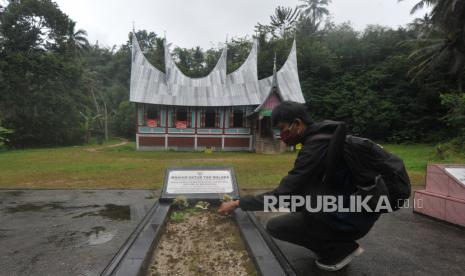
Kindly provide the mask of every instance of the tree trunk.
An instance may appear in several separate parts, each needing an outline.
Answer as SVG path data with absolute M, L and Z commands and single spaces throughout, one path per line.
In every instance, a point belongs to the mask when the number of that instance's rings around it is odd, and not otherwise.
M 104 102 L 104 128 L 105 136 L 105 140 L 107 143 L 109 138 L 108 131 L 108 116 L 107 107 L 105 101 Z
M 87 118 L 86 120 L 85 127 L 86 135 L 85 140 L 86 138 L 86 143 L 88 144 L 90 139 L 90 135 L 89 122 Z
M 97 113 L 97 114 L 101 114 L 99 105 L 98 104 L 97 99 L 95 95 L 94 90 L 92 87 L 90 90 L 94 103 Z M 100 119 L 97 121 L 101 131 L 102 129 L 103 128 L 105 127 L 103 125 L 102 127 L 101 121 Z

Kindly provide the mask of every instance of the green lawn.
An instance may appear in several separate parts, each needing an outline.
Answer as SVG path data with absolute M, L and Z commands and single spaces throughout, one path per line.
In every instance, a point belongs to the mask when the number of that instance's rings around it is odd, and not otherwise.
M 0 152 L 0 188 L 159 188 L 162 184 L 164 172 L 167 167 L 178 166 L 230 166 L 234 168 L 241 188 L 270 188 L 276 186 L 282 178 L 292 166 L 296 153 L 289 153 L 278 155 L 266 155 L 251 153 L 235 153 L 217 152 L 210 154 L 199 152 L 135 152 L 133 142 L 129 144 L 113 148 L 101 148 L 96 151 L 88 150 L 99 146 L 94 145 L 86 146 L 58 148 L 21 150 Z M 385 145 L 386 148 L 403 158 L 405 162 L 414 185 L 423 185 L 426 164 L 430 162 L 451 163 L 465 163 L 465 157 L 456 155 L 444 160 L 439 160 L 435 155 L 435 147 L 428 145 Z M 112 145 L 119 142 L 112 140 Z
M 382 145 L 391 152 L 395 154 L 403 159 L 406 165 L 411 181 L 413 185 L 424 185 L 426 169 L 426 165 L 430 163 L 455 164 L 465 164 L 465 154 L 452 154 L 448 156 L 444 159 L 440 159 L 436 154 L 436 147 L 431 145 L 420 144 L 408 145 L 401 145 L 387 144 L 389 145 Z

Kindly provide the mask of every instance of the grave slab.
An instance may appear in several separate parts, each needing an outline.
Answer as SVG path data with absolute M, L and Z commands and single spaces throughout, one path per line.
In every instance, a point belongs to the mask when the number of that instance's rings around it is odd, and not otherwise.
M 161 240 L 167 220 L 172 211 L 173 202 L 182 198 L 192 202 L 201 201 L 207 201 L 212 202 L 212 207 L 217 208 L 220 202 L 226 196 L 230 199 L 239 199 L 239 192 L 233 168 L 223 167 L 179 167 L 167 169 L 162 190 L 159 201 L 154 204 L 152 208 L 133 232 L 104 270 L 101 275 L 109 275 L 134 276 L 147 274 L 155 251 L 158 247 L 157 243 Z M 254 213 L 237 209 L 232 216 L 239 229 L 242 240 L 245 244 L 250 258 L 255 263 L 255 269 L 260 275 L 269 276 L 291 276 L 295 275 L 292 267 L 283 256 L 279 248 L 257 220 Z
M 455 224 L 462 226 L 465 226 L 465 165 L 451 165 L 433 164 L 427 166 L 426 185 L 426 189 L 415 191 L 414 196 L 414 211 L 426 215 Z

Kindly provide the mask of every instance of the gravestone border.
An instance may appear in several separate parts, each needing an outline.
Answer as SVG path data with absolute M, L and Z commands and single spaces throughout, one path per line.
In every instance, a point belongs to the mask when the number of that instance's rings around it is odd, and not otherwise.
M 163 232 L 172 205 L 173 195 L 166 195 L 166 187 L 168 172 L 175 169 L 188 170 L 210 170 L 214 169 L 221 170 L 229 170 L 231 173 L 233 188 L 233 192 L 229 195 L 234 198 L 239 198 L 239 192 L 233 168 L 223 167 L 180 167 L 166 169 L 165 182 L 163 187 L 162 196 L 154 204 L 107 265 L 101 273 L 102 276 L 116 275 L 127 276 L 134 276 L 143 275 L 148 269 L 154 249 L 155 250 Z M 237 223 L 239 230 L 248 252 L 255 265 L 258 273 L 265 276 L 294 276 L 296 275 L 288 261 L 282 253 L 279 248 L 263 227 L 253 212 L 247 212 L 237 208 L 232 215 L 233 219 Z M 219 194 L 186 194 L 187 199 L 200 200 L 220 200 Z M 196 195 L 195 198 L 190 197 Z

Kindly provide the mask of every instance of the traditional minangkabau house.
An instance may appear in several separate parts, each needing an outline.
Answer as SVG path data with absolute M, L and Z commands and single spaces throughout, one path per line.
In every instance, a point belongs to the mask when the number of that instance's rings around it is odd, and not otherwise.
M 282 101 L 288 100 L 305 103 L 299 80 L 297 66 L 296 43 L 294 42 L 287 60 L 280 70 L 276 72 L 276 61 L 273 76 L 258 81 L 257 68 L 257 54 L 258 42 L 254 40 L 250 54 L 244 63 L 234 72 L 227 74 L 227 47 L 224 48 L 217 64 L 208 76 L 200 78 L 191 78 L 183 74 L 172 59 L 165 40 L 165 74 L 150 64 L 141 50 L 135 35 L 132 35 L 132 61 L 130 95 L 130 101 L 136 103 L 137 115 L 137 123 L 136 142 L 138 150 L 203 150 L 210 147 L 214 150 L 236 151 L 281 152 L 286 149 L 284 145 L 276 136 L 271 127 L 271 110 Z

